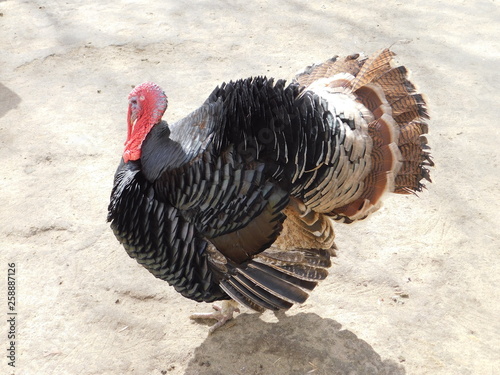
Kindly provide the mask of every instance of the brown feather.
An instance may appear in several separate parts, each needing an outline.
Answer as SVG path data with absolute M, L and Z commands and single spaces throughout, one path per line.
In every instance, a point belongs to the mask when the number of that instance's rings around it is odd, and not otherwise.
M 357 75 L 364 60 L 364 58 L 358 54 L 354 54 L 340 59 L 336 56 L 323 63 L 313 65 L 308 67 L 302 72 L 296 75 L 295 79 L 301 86 L 306 87 L 321 78 L 329 78 L 341 73 L 347 73 L 353 76 Z
M 356 90 L 361 87 L 371 82 L 375 79 L 381 76 L 382 74 L 391 69 L 391 65 L 392 59 L 395 54 L 388 49 L 384 49 L 369 57 L 364 63 L 361 69 L 357 75 L 353 83 L 353 90 Z
M 292 198 L 288 206 L 283 211 L 286 216 L 280 237 L 274 242 L 273 247 L 279 249 L 288 249 L 292 248 L 305 249 L 315 248 L 322 249 L 330 249 L 334 244 L 334 240 L 335 236 L 331 220 L 326 216 L 320 213 L 307 209 L 305 205 L 296 198 Z

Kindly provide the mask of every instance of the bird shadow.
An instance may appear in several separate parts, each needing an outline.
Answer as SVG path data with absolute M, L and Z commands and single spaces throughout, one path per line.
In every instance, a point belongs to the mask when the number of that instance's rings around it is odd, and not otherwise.
M 323 318 L 313 313 L 301 313 L 291 316 L 278 316 L 279 321 L 270 323 L 261 320 L 257 314 L 243 314 L 237 317 L 232 326 L 221 328 L 207 338 L 195 351 L 193 359 L 189 363 L 184 375 L 208 375 L 229 374 L 262 375 L 266 374 L 285 375 L 312 374 L 316 375 L 355 374 L 406 374 L 405 369 L 399 364 L 391 360 L 383 360 L 368 343 L 358 337 L 349 330 L 341 329 L 341 324 L 331 319 Z

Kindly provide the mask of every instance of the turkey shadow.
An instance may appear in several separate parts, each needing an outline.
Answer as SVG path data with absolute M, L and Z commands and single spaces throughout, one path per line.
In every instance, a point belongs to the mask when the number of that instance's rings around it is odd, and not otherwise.
M 14 92 L 2 84 L 0 82 L 0 118 L 4 116 L 9 110 L 16 108 L 21 101 L 21 98 Z
M 195 351 L 193 359 L 189 363 L 184 375 L 216 375 L 220 374 L 263 375 L 267 374 L 280 375 L 299 375 L 310 374 L 317 375 L 350 374 L 406 374 L 405 369 L 396 362 L 382 359 L 367 342 L 360 339 L 353 333 L 346 329 L 342 330 L 340 324 L 334 320 L 323 318 L 313 313 L 300 313 L 293 316 L 279 316 L 279 321 L 275 323 L 268 323 L 261 320 L 258 314 L 243 314 L 237 317 L 233 324 L 220 329 L 208 337 Z

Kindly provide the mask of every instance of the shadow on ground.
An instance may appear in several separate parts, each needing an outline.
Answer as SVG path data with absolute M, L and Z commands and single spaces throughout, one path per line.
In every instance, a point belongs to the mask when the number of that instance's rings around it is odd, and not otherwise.
M 0 82 L 0 117 L 2 117 L 9 111 L 17 107 L 21 100 L 19 96 L 14 92 L 2 84 Z
M 205 375 L 228 374 L 262 375 L 266 374 L 285 375 L 298 375 L 311 374 L 315 375 L 354 374 L 393 374 L 398 375 L 407 373 L 402 366 L 392 360 L 382 360 L 370 345 L 348 330 L 342 330 L 340 324 L 334 320 L 322 318 L 315 313 L 300 313 L 293 316 L 279 316 L 279 322 L 268 323 L 261 320 L 257 314 L 244 314 L 235 319 L 232 326 L 224 327 L 210 336 L 195 350 L 194 357 L 189 363 L 185 375 Z

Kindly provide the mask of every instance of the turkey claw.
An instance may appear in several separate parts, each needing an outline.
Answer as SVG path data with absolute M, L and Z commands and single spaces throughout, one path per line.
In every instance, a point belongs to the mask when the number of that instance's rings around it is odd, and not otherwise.
M 210 313 L 195 313 L 190 315 L 190 319 L 196 320 L 197 319 L 214 319 L 218 321 L 214 325 L 209 328 L 209 334 L 213 333 L 216 330 L 227 323 L 227 321 L 233 319 L 233 312 L 240 312 L 240 310 L 237 303 L 233 301 L 223 301 L 219 304 L 213 304 L 212 306 L 215 311 Z

